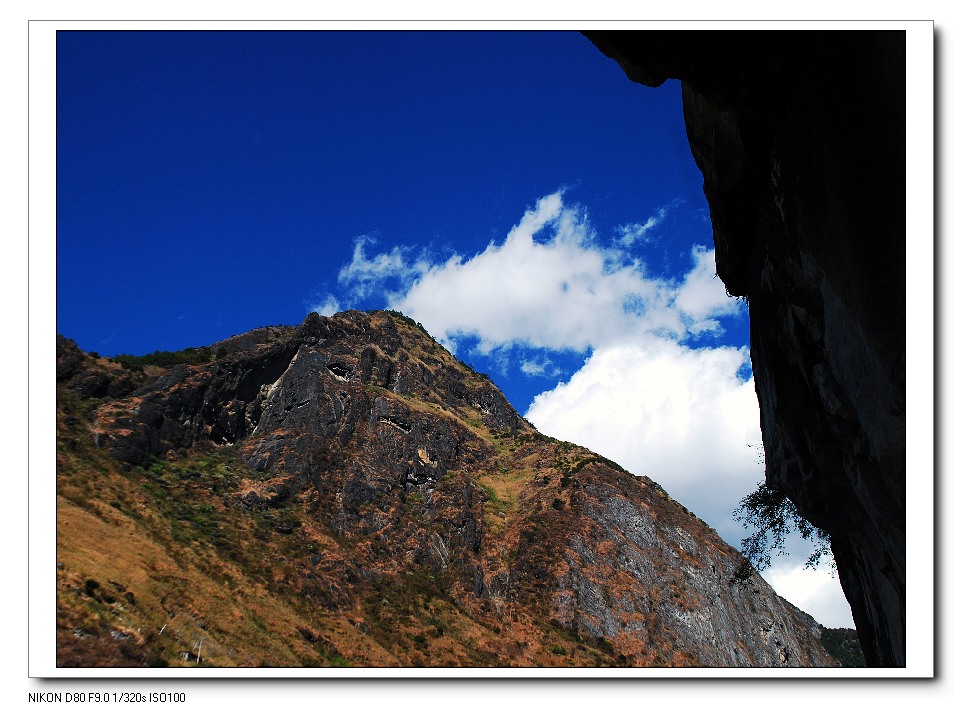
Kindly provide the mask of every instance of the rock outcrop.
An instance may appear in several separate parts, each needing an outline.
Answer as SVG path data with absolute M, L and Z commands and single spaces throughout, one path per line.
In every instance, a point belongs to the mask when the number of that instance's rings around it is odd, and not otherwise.
M 869 666 L 902 666 L 905 662 L 905 35 L 901 31 L 586 32 L 598 49 L 618 62 L 631 80 L 655 87 L 669 78 L 681 79 L 685 120 L 693 155 L 704 176 L 715 241 L 717 272 L 731 294 L 747 297 L 750 315 L 752 364 L 760 406 L 768 483 L 789 497 L 803 516 L 830 534 L 839 573 Z
M 57 348 L 57 382 L 80 399 L 119 397 L 129 394 L 136 386 L 135 380 L 119 366 L 113 362 L 89 355 L 79 349 L 74 341 L 58 336 L 56 344 Z
M 354 665 L 649 666 L 806 667 L 837 665 L 819 643 L 820 626 L 781 598 L 718 535 L 646 477 L 637 477 L 585 449 L 541 435 L 516 412 L 493 384 L 451 356 L 412 321 L 389 312 L 346 312 L 327 319 L 312 314 L 300 327 L 238 337 L 211 347 L 207 364 L 174 366 L 125 396 L 88 409 L 91 448 L 85 450 L 77 415 L 64 406 L 59 480 L 69 522 L 63 524 L 64 616 L 81 615 L 83 606 L 101 594 L 82 590 L 87 585 L 123 585 L 134 596 L 161 594 L 162 610 L 192 617 L 176 635 L 194 635 L 192 643 L 137 648 L 131 655 L 194 655 L 204 642 L 208 665 L 230 665 L 255 649 L 238 643 L 236 626 L 218 626 L 198 591 L 138 584 L 144 572 L 121 573 L 117 567 L 148 562 L 128 554 L 148 538 L 176 557 L 168 561 L 235 588 L 256 577 L 246 595 L 266 593 L 300 618 L 283 646 L 290 656 L 322 646 L 325 660 L 343 656 Z M 92 504 L 98 521 L 139 522 L 126 535 L 120 560 L 104 540 L 75 557 L 68 539 Z M 80 654 L 75 625 L 64 619 L 62 637 L 72 656 Z M 138 625 L 169 620 L 146 615 L 151 601 L 142 597 L 122 615 L 144 610 Z M 78 567 L 92 558 L 116 574 L 85 575 Z M 248 621 L 254 603 L 239 599 L 231 615 Z M 253 618 L 247 636 L 260 636 Z

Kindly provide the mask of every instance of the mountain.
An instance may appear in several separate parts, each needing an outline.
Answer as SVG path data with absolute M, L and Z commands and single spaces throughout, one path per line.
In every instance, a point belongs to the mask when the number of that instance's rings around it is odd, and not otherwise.
M 838 666 L 819 641 L 823 628 L 777 595 L 740 554 L 648 477 L 636 476 L 584 448 L 542 435 L 515 411 L 491 381 L 452 356 L 413 321 L 394 312 L 347 312 L 326 318 L 311 313 L 300 327 L 264 327 L 199 350 L 110 359 L 82 352 L 70 339 L 57 339 L 57 658 L 60 666 L 775 666 Z

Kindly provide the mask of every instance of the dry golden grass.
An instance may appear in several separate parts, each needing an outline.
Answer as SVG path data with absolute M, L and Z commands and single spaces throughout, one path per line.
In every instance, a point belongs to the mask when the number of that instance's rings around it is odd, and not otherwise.
M 139 523 L 110 506 L 99 506 L 97 513 L 60 498 L 58 510 L 58 600 L 73 617 L 85 616 L 81 632 L 102 636 L 114 630 L 138 644 L 153 646 L 152 662 L 175 666 L 287 666 L 337 664 L 339 659 L 351 660 L 337 652 L 320 656 L 312 643 L 301 636 L 296 626 L 313 623 L 315 617 L 203 547 L 167 545 L 144 534 Z M 327 616 L 322 628 L 341 639 L 331 643 L 352 648 L 344 651 L 366 661 L 382 652 L 346 620 Z M 83 587 L 98 586 L 89 592 Z M 381 659 L 390 664 L 388 655 Z
M 390 480 L 390 460 L 371 452 L 383 440 L 423 466 L 438 467 L 428 447 L 399 443 L 397 429 L 376 427 L 387 434 L 341 442 L 317 459 L 325 467 L 308 481 L 281 457 L 272 472 L 256 472 L 245 466 L 238 449 L 209 445 L 177 450 L 143 468 L 123 466 L 95 446 L 89 419 L 98 402 L 58 394 L 58 616 L 58 661 L 65 666 L 562 666 L 691 665 L 694 657 L 677 651 L 652 606 L 697 610 L 698 599 L 643 584 L 620 564 L 618 546 L 628 540 L 597 521 L 602 503 L 588 488 L 600 483 L 663 526 L 684 526 L 684 535 L 670 536 L 681 560 L 697 568 L 705 550 L 733 557 L 735 552 L 648 479 L 628 475 L 611 462 L 583 448 L 542 436 L 523 423 L 519 431 L 491 429 L 492 419 L 468 401 L 446 406 L 431 385 L 415 398 L 370 385 L 351 388 L 388 400 L 389 409 L 447 436 L 467 459 L 414 488 Z M 392 357 L 429 380 L 455 371 L 468 389 L 488 392 L 488 380 L 464 367 L 411 323 L 386 314 L 373 314 L 370 323 L 376 332 L 393 323 L 404 344 Z M 611 633 L 595 616 L 575 615 L 576 591 L 562 581 L 572 570 L 574 540 L 591 541 L 595 562 L 580 569 L 579 579 L 599 588 L 616 606 L 614 619 L 640 628 L 607 639 L 592 637 Z M 353 505 L 344 501 L 347 470 L 377 488 Z M 653 557 L 661 585 L 684 585 L 684 572 L 665 557 Z M 283 435 L 287 428 L 246 441 L 265 441 Z M 440 562 L 418 558 L 431 551 L 446 558 Z M 104 411 L 128 411 L 137 399 Z M 627 599 L 646 597 L 647 607 Z

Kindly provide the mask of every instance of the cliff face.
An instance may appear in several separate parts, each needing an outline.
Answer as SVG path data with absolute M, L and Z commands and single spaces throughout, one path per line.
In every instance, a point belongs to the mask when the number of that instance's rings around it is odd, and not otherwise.
M 542 435 L 522 419 L 490 381 L 459 362 L 410 321 L 387 313 L 347 312 L 328 319 L 312 315 L 301 327 L 260 330 L 209 347 L 207 363 L 126 373 L 105 359 L 94 360 L 62 341 L 58 467 L 58 644 L 62 665 L 217 665 L 762 666 L 837 666 L 819 643 L 820 626 L 775 594 L 738 553 L 649 479 L 630 475 L 603 457 Z M 91 394 L 98 373 L 139 386 L 123 396 Z
M 685 121 L 693 155 L 704 176 L 713 227 L 718 275 L 732 294 L 747 297 L 751 322 L 752 365 L 759 399 L 768 483 L 780 489 L 814 525 L 829 531 L 842 585 L 850 604 L 868 665 L 903 666 L 905 661 L 905 43 L 903 32 L 831 32 L 586 32 L 598 49 L 617 61 L 632 80 L 655 87 L 670 77 L 682 80 Z

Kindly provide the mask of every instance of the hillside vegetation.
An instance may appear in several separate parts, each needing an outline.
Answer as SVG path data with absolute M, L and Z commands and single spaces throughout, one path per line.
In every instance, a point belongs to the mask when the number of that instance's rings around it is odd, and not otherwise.
M 328 319 L 313 316 L 299 328 L 265 328 L 189 354 L 191 363 L 165 367 L 86 355 L 67 339 L 58 341 L 57 657 L 60 666 L 223 667 L 585 666 L 837 665 L 820 645 L 812 620 L 779 598 L 730 546 L 647 477 L 632 476 L 612 462 L 578 446 L 545 437 L 518 415 L 489 380 L 455 359 L 412 321 L 394 314 L 350 312 Z

